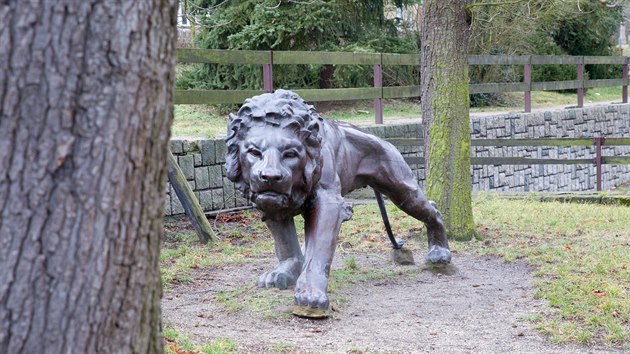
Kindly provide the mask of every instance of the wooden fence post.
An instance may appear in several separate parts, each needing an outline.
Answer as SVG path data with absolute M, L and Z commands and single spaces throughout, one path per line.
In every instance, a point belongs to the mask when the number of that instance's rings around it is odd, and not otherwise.
M 273 53 L 274 52 L 270 51 L 270 63 L 264 64 L 263 65 L 263 90 L 267 93 L 272 93 L 273 91 L 273 76 L 272 72 L 273 58 Z
M 374 88 L 381 88 L 381 97 L 374 99 L 375 121 L 376 124 L 383 124 L 383 118 L 382 95 L 382 53 L 381 55 L 381 59 L 379 64 L 374 64 L 373 70 L 374 76 Z
M 189 185 L 176 160 L 169 148 L 168 155 L 168 179 L 177 195 L 199 238 L 200 242 L 204 244 L 209 241 L 216 242 L 216 237 L 197 199 Z
M 528 56 L 528 58 L 526 64 L 524 64 L 524 83 L 528 86 L 526 91 L 524 91 L 524 111 L 527 113 L 531 112 L 531 71 L 532 67 L 531 66 L 531 56 Z
M 603 162 L 602 151 L 602 146 L 605 142 L 605 137 L 598 137 L 593 139 L 596 147 L 596 155 L 595 159 L 596 169 L 596 191 L 602 191 L 602 166 Z
M 585 58 L 581 57 L 581 63 L 577 64 L 577 80 L 581 82 L 580 86 L 577 90 L 577 107 L 579 108 L 583 108 L 584 92 L 583 72 L 584 68 L 584 59 Z
M 622 102 L 624 103 L 628 103 L 628 62 L 630 59 L 630 57 L 625 57 L 625 62 L 622 67 L 622 77 L 623 81 L 622 92 Z

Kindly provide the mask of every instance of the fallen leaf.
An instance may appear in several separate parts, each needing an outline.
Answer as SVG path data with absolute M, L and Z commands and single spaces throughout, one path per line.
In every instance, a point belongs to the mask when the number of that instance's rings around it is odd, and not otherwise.
M 564 244 L 564 249 L 568 251 L 572 250 L 572 246 L 568 244 L 566 244 L 565 246 Z

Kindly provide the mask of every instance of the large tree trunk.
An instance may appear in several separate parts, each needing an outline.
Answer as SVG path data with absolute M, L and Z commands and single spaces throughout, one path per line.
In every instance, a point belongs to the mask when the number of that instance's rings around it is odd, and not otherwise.
M 426 0 L 424 5 L 422 44 L 421 103 L 425 144 L 426 183 L 427 197 L 435 201 L 442 212 L 449 237 L 456 239 L 471 239 L 476 233 L 472 212 L 471 191 L 468 69 L 467 54 L 469 31 L 466 9 L 467 1 L 457 0 Z
M 172 114 L 172 94 L 176 29 L 176 0 L 116 1 L 74 0 L 56 1 L 0 1 L 0 353 L 161 353 L 159 246 L 162 231 L 167 145 Z

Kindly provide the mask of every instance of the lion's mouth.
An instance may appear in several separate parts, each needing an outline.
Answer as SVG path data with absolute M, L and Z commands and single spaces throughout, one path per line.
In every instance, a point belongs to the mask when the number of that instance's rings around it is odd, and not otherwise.
M 256 204 L 258 208 L 263 209 L 273 209 L 285 207 L 289 207 L 289 197 L 285 194 L 272 191 L 261 191 L 253 194 L 252 201 Z

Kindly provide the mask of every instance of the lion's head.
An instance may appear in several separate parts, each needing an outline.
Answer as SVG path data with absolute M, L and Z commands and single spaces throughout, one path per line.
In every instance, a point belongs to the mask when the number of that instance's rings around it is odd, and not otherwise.
M 320 126 L 324 120 L 315 112 L 313 107 L 307 104 L 296 94 L 290 91 L 278 90 L 273 93 L 264 94 L 247 99 L 236 115 L 229 114 L 226 161 L 227 176 L 244 195 L 252 200 L 263 213 L 263 218 L 280 219 L 297 215 L 319 180 L 321 173 L 321 143 Z

